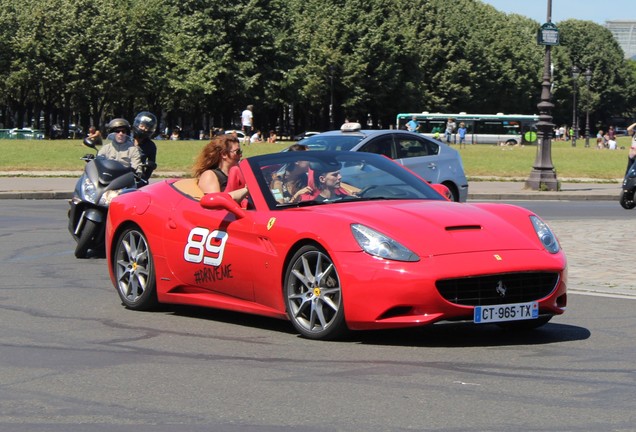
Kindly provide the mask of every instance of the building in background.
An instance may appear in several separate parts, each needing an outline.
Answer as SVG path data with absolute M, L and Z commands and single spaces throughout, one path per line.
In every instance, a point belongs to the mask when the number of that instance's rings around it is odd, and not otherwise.
M 605 27 L 608 28 L 623 50 L 625 54 L 625 58 L 636 60 L 636 20 L 626 21 L 628 20 L 613 20 L 611 21 L 606 21 Z

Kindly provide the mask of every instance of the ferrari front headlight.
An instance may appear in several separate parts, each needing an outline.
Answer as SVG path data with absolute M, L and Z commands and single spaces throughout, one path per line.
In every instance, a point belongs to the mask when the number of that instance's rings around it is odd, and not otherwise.
M 391 238 L 373 229 L 361 224 L 353 224 L 351 227 L 352 233 L 358 244 L 363 250 L 371 255 L 382 258 L 391 260 L 413 262 L 419 261 L 419 257 L 415 253 Z
M 556 237 L 547 224 L 538 217 L 533 215 L 530 218 L 536 233 L 539 239 L 547 251 L 553 254 L 559 252 L 560 246 Z

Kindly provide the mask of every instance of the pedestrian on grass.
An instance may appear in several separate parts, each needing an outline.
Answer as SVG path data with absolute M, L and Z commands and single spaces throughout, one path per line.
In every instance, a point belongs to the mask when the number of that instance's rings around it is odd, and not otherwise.
M 87 139 L 91 141 L 95 146 L 101 146 L 103 143 L 101 132 L 93 126 L 90 126 L 88 132 Z
M 466 148 L 466 144 L 465 141 L 467 130 L 464 122 L 460 122 L 460 123 L 459 127 L 457 131 L 459 138 L 459 145 L 460 149 L 462 148 Z
M 413 116 L 411 120 L 406 124 L 407 130 L 413 132 L 417 132 L 418 128 L 419 128 L 419 124 L 417 121 L 417 117 Z
M 449 145 L 451 142 L 451 136 L 454 136 L 455 131 L 456 127 L 456 124 L 453 118 L 449 118 L 446 124 L 445 135 L 446 141 Z
M 244 144 L 249 144 L 252 135 L 252 131 L 254 123 L 253 109 L 253 105 L 248 105 L 241 115 L 241 123 L 243 132 L 245 137 L 244 140 Z

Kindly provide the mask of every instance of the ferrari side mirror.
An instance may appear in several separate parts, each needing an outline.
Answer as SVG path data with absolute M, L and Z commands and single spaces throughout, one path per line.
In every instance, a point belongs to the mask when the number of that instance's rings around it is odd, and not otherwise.
M 227 193 L 222 192 L 220 193 L 210 193 L 203 196 L 200 201 L 201 207 L 211 210 L 225 210 L 234 214 L 240 219 L 246 216 L 245 210 Z

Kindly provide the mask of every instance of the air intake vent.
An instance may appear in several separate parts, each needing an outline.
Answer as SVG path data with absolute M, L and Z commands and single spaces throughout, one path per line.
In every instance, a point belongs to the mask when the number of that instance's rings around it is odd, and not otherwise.
M 480 230 L 483 228 L 479 225 L 459 225 L 457 226 L 449 226 L 445 228 L 448 231 L 456 231 L 475 230 Z

